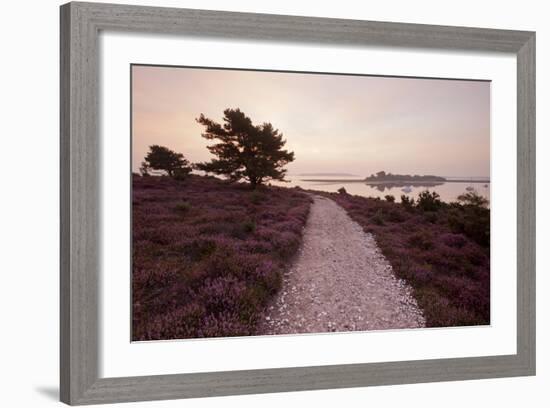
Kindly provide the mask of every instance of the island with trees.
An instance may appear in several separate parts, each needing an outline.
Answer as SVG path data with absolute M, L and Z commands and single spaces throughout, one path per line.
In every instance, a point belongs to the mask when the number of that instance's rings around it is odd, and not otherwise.
M 364 178 L 356 178 L 352 179 L 340 178 L 332 178 L 328 179 L 320 178 L 313 179 L 309 178 L 301 180 L 306 182 L 329 183 L 363 183 L 373 187 L 380 191 L 391 188 L 412 186 L 429 188 L 441 185 L 445 183 L 481 183 L 486 184 L 491 181 L 487 178 L 450 178 L 432 175 L 420 175 L 394 174 L 390 172 L 380 171 Z
M 375 174 L 373 174 L 365 178 L 365 181 L 372 183 L 378 182 L 381 183 L 390 183 L 390 182 L 414 184 L 419 183 L 435 183 L 448 181 L 443 177 L 432 175 L 415 175 L 393 174 L 390 172 L 380 171 Z

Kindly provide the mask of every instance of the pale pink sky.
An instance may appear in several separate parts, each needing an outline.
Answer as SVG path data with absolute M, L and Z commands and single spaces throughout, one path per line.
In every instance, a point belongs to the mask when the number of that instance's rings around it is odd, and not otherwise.
M 295 152 L 296 161 L 288 165 L 289 174 L 324 172 L 352 173 L 365 176 L 380 170 L 394 173 L 431 174 L 446 176 L 490 176 L 490 82 L 311 74 L 305 74 L 170 67 L 133 66 L 132 92 L 133 136 L 132 169 L 137 171 L 150 144 L 163 145 L 182 153 L 192 162 L 206 161 L 211 157 L 205 146 L 213 143 L 200 137 L 203 127 L 194 121 L 201 113 L 221 123 L 225 108 L 239 108 L 257 124 L 269 121 L 284 134 L 288 149 Z

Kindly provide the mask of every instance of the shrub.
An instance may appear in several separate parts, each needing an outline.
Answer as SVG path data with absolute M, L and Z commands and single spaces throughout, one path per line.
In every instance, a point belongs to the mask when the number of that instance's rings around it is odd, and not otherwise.
M 190 211 L 191 207 L 191 204 L 188 202 L 183 202 L 176 204 L 174 208 L 176 212 L 183 214 L 184 214 Z
M 234 238 L 238 239 L 243 240 L 247 239 L 256 229 L 256 222 L 252 220 L 246 220 L 239 223 L 229 225 L 230 235 Z
M 242 225 L 243 230 L 247 233 L 251 233 L 255 231 L 256 227 L 256 225 L 255 221 L 251 220 L 248 220 L 242 223 Z
M 181 181 L 187 179 L 191 171 L 191 168 L 189 167 L 184 167 L 180 168 L 174 169 L 173 174 L 173 178 L 176 180 Z
M 211 255 L 221 245 L 213 239 L 204 238 L 199 239 L 194 239 L 187 243 L 182 246 L 182 251 L 184 255 L 194 262 L 198 261 L 207 257 Z
M 392 222 L 400 223 L 406 220 L 407 216 L 403 213 L 403 211 L 398 208 L 391 208 L 387 213 L 387 219 Z
M 413 209 L 414 205 L 414 199 L 409 197 L 405 195 L 401 195 L 401 203 L 404 208 L 410 211 L 411 210 Z
M 437 211 L 442 205 L 439 194 L 425 190 L 419 194 L 417 201 L 417 207 L 424 211 Z
M 379 226 L 384 225 L 384 219 L 380 210 L 379 210 L 370 218 L 371 222 Z
M 435 204 L 438 198 L 429 193 L 421 195 L 419 202 L 432 204 L 431 208 L 437 207 L 437 210 L 425 211 L 420 207 L 417 211 L 413 200 L 405 196 L 401 196 L 401 204 L 378 201 L 371 198 L 325 193 L 346 210 L 352 219 L 361 225 L 365 231 L 373 234 L 383 254 L 387 258 L 398 277 L 406 280 L 413 287 L 413 294 L 424 314 L 428 327 L 441 327 L 490 324 L 490 272 L 489 231 L 490 209 L 470 203 Z M 395 215 L 403 219 L 398 226 L 394 223 Z
M 430 223 L 436 223 L 438 219 L 438 214 L 433 211 L 425 211 L 423 215 L 424 220 Z
M 337 190 L 339 194 L 347 194 L 347 192 L 345 188 L 343 187 L 342 187 Z
M 150 176 L 149 171 L 150 168 L 146 162 L 142 162 L 140 167 L 139 169 L 141 176 L 147 177 L 145 176 Z
M 410 236 L 408 242 L 412 247 L 418 248 L 423 250 L 427 250 L 432 249 L 434 245 L 432 237 L 429 233 L 424 231 L 425 232 L 418 232 Z
M 490 211 L 486 208 L 468 205 L 453 205 L 447 215 L 448 224 L 453 232 L 463 234 L 477 243 L 485 247 L 488 247 L 490 243 Z
M 385 197 L 386 201 L 394 203 L 392 202 L 395 202 L 395 197 L 392 195 L 385 195 Z
M 191 168 L 189 161 L 180 153 L 175 152 L 164 146 L 156 145 L 151 145 L 142 165 L 142 169 L 144 169 L 144 173 L 147 173 L 149 169 L 157 170 L 165 172 L 170 177 L 174 176 L 176 170 L 180 170 L 190 172 Z
M 479 194 L 475 191 L 471 191 L 464 194 L 458 195 L 457 199 L 460 203 L 464 205 L 476 207 L 487 208 L 489 201 L 484 197 Z

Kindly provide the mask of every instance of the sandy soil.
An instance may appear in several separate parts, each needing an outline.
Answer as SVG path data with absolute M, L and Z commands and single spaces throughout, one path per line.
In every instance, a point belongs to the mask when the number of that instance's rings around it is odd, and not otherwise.
M 348 216 L 344 209 L 331 200 L 320 196 L 315 196 L 304 232 L 303 243 L 296 260 L 284 277 L 283 287 L 275 301 L 269 306 L 265 317 L 258 327 L 258 334 L 281 334 L 410 328 L 425 327 L 425 320 L 411 293 L 411 288 L 402 280 L 396 278 L 389 263 L 380 252 L 372 235 L 364 232 L 362 228 Z

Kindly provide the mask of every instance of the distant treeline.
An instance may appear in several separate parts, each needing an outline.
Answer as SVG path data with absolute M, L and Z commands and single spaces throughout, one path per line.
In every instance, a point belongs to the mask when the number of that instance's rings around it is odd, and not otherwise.
M 427 181 L 434 182 L 438 181 L 443 182 L 447 180 L 443 177 L 432 175 L 408 175 L 387 173 L 384 171 L 380 171 L 375 174 L 372 174 L 364 179 L 367 181 L 404 181 L 423 182 Z

